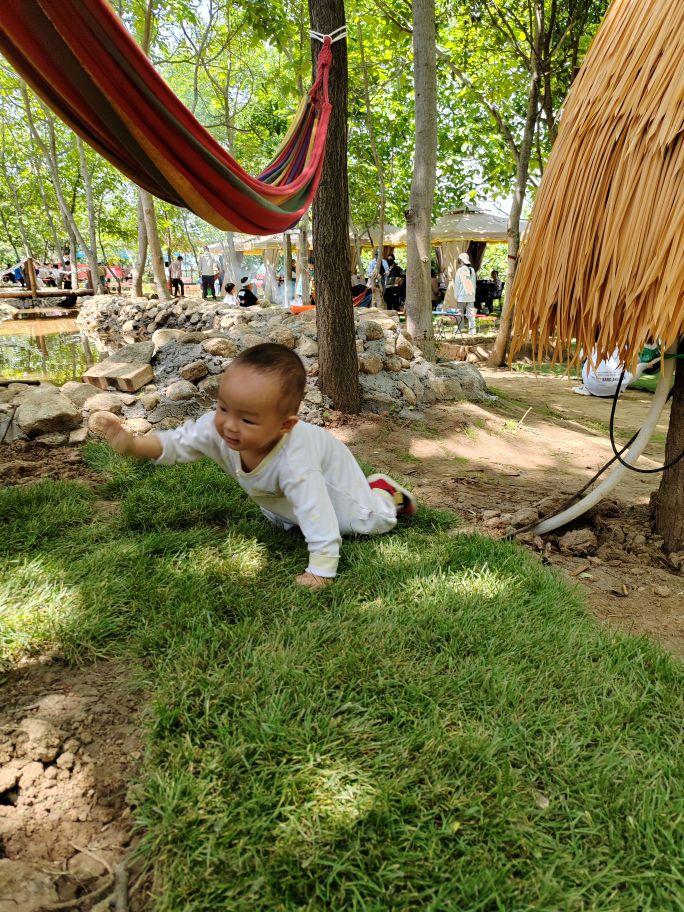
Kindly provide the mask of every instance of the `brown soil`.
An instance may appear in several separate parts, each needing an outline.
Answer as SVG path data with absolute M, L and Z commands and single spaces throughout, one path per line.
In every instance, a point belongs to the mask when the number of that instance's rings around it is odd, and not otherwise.
M 565 378 L 482 369 L 488 384 L 503 395 L 491 407 L 467 403 L 437 405 L 426 413 L 423 421 L 398 422 L 395 418 L 334 416 L 332 429 L 360 457 L 382 471 L 405 477 L 420 499 L 432 506 L 456 510 L 467 526 L 498 538 L 512 530 L 514 517 L 520 527 L 524 513 L 542 503 L 542 514 L 583 486 L 612 455 L 606 431 L 611 401 L 572 394 L 574 383 Z M 588 605 L 601 621 L 657 640 L 677 656 L 684 657 L 684 555 L 664 554 L 661 540 L 652 533 L 649 498 L 660 482 L 660 475 L 645 476 L 629 473 L 607 501 L 577 523 L 542 539 L 524 535 L 524 543 L 584 590 Z M 653 396 L 630 390 L 621 398 L 616 424 L 618 438 L 625 442 L 642 423 Z M 669 411 L 666 406 L 644 466 L 662 464 Z M 590 532 L 562 544 L 563 534 L 578 529 Z
M 83 669 L 66 666 L 56 656 L 30 660 L 0 679 L 0 912 L 35 912 L 57 902 L 72 902 L 75 912 L 106 908 L 132 849 L 131 782 L 135 779 L 140 753 L 140 693 L 132 689 L 130 672 L 112 662 L 100 662 Z M 575 396 L 568 380 L 484 370 L 487 382 L 504 395 L 491 406 L 464 403 L 436 405 L 422 419 L 403 422 L 380 416 L 332 416 L 330 429 L 375 468 L 406 478 L 423 502 L 460 513 L 465 527 L 500 538 L 540 505 L 547 510 L 561 498 L 577 491 L 612 454 L 605 432 L 610 402 Z M 523 535 L 524 545 L 583 588 L 591 611 L 603 622 L 656 639 L 676 655 L 684 657 L 684 572 L 680 555 L 666 555 L 651 530 L 649 499 L 660 477 L 629 474 L 609 500 L 576 525 L 574 539 L 563 541 L 567 528 L 543 539 Z M 78 447 L 54 448 L 19 442 L 0 447 L 0 483 L 24 485 L 44 478 L 102 480 L 83 463 Z M 649 395 L 629 391 L 621 402 L 617 426 L 623 441 L 641 424 L 650 401 Z M 147 882 L 135 865 L 126 869 L 130 912 L 140 912 L 148 901 Z M 661 462 L 667 414 L 658 426 L 660 438 L 648 452 L 654 463 Z
M 132 820 L 129 789 L 141 756 L 140 713 L 142 694 L 132 687 L 130 672 L 113 662 L 98 662 L 84 669 L 67 667 L 56 657 L 33 658 L 3 677 L 0 690 L 0 911 L 32 912 L 60 902 L 72 902 L 71 908 L 84 912 L 113 894 L 115 884 L 127 879 L 126 891 L 131 912 L 144 909 L 146 893 L 137 866 L 123 866 L 132 848 Z

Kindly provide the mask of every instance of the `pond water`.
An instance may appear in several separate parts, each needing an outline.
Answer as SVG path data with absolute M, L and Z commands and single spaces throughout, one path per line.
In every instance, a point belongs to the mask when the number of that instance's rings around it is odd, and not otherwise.
M 100 360 L 100 354 L 90 340 L 81 333 L 73 319 L 40 319 L 36 320 L 12 320 L 0 322 L 0 380 L 48 380 L 59 385 L 71 380 L 79 380 L 88 367 Z

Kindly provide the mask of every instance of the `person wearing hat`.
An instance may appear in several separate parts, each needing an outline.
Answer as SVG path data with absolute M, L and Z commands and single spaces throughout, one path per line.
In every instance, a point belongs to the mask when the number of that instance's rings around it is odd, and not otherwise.
M 258 299 L 253 290 L 253 282 L 246 276 L 241 279 L 241 287 L 237 296 L 239 305 L 243 307 L 249 307 L 258 304 Z
M 459 266 L 455 276 L 455 295 L 457 303 L 462 307 L 468 320 L 469 334 L 476 335 L 476 308 L 475 304 L 476 290 L 476 274 L 470 263 L 469 255 L 465 252 L 458 255 Z

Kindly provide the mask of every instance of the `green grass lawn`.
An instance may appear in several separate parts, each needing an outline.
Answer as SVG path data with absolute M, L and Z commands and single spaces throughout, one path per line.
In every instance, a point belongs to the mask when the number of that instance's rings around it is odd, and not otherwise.
M 338 582 L 317 594 L 296 588 L 292 578 L 306 566 L 302 539 L 271 527 L 219 468 L 207 463 L 169 468 L 137 466 L 91 444 L 89 460 L 109 473 L 107 488 L 94 494 L 75 483 L 49 483 L 0 491 L 4 572 L 0 581 L 0 647 L 5 662 L 54 642 L 76 663 L 107 655 L 127 658 L 143 673 L 150 695 L 148 734 L 138 813 L 144 855 L 157 867 L 158 909 L 165 912 L 382 910 L 620 910 L 684 909 L 683 673 L 680 664 L 648 641 L 603 631 L 587 615 L 576 594 L 514 544 L 453 533 L 453 516 L 423 509 L 394 535 L 345 542 Z M 121 507 L 102 510 L 103 496 Z

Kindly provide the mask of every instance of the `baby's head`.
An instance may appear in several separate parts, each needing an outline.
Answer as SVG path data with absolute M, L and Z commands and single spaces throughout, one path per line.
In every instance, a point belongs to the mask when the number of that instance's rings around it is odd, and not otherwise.
M 216 416 L 216 430 L 233 450 L 258 452 L 265 456 L 284 434 L 291 430 L 298 420 L 297 413 L 304 394 L 306 374 L 302 362 L 294 352 L 284 346 L 273 343 L 265 343 L 247 349 L 234 359 L 224 373 L 219 389 Z

